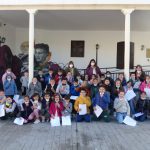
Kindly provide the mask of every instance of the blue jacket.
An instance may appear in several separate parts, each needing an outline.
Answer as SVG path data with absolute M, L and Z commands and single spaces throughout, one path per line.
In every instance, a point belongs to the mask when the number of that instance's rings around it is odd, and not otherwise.
M 79 85 L 77 86 L 72 85 L 70 88 L 70 94 L 74 96 L 79 96 L 80 94 L 80 92 L 75 90 L 75 89 L 81 87 Z
M 10 83 L 7 79 L 4 83 L 4 91 L 6 96 L 13 95 L 17 94 L 17 88 L 14 80 L 11 80 Z
M 97 105 L 101 107 L 103 109 L 108 109 L 108 106 L 110 102 L 110 94 L 107 92 L 106 91 L 102 97 L 101 98 L 99 91 L 93 99 L 92 98 L 93 107 L 95 107 Z

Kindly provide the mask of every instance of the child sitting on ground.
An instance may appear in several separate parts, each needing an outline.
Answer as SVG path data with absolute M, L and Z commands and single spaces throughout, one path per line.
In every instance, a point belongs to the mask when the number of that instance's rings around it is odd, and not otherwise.
M 51 102 L 51 98 L 49 94 L 50 93 L 45 93 L 44 97 L 41 102 L 42 104 L 41 112 L 42 118 L 42 122 L 46 122 L 45 121 L 49 122 L 50 121 L 50 117 L 49 110 Z
M 36 93 L 32 96 L 33 100 L 33 112 L 30 114 L 29 119 L 30 120 L 36 120 L 34 122 L 35 124 L 40 123 L 40 117 L 41 103 L 40 97 L 38 93 Z
M 124 91 L 120 91 L 118 95 L 120 97 L 115 98 L 114 105 L 114 107 L 116 111 L 116 118 L 118 122 L 119 123 L 123 123 L 123 121 L 128 114 L 129 117 L 130 113 L 130 107 L 127 100 L 126 100 L 124 96 L 125 96 L 125 92 Z
M 24 118 L 24 123 L 28 123 L 29 121 L 29 117 L 33 112 L 33 105 L 31 101 L 30 100 L 29 96 L 24 96 L 24 101 L 22 105 L 21 113 L 21 117 Z

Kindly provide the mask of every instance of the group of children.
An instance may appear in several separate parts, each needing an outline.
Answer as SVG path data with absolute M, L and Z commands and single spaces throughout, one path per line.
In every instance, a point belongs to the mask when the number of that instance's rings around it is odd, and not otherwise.
M 121 124 L 127 115 L 139 121 L 145 121 L 150 111 L 150 105 L 149 101 L 150 97 L 150 76 L 146 75 L 143 71 L 140 65 L 137 66 L 135 72 L 130 73 L 130 80 L 126 81 L 123 73 L 120 73 L 115 81 L 111 78 L 111 74 L 108 70 L 105 74 L 102 74 L 99 68 L 96 64 L 95 60 L 92 59 L 89 64 L 86 71 L 86 75 L 82 77 L 74 66 L 73 61 L 69 62 L 68 67 L 65 72 L 61 69 L 56 72 L 50 68 L 48 74 L 44 75 L 40 69 L 38 76 L 33 78 L 32 82 L 28 85 L 28 72 L 24 73 L 20 80 L 22 84 L 21 92 L 22 90 L 23 103 L 18 105 L 13 98 L 14 95 L 17 94 L 17 89 L 15 83 L 15 75 L 11 72 L 6 72 L 5 78 L 3 76 L 4 90 L 0 90 L 0 106 L 4 105 L 5 116 L 0 117 L 2 120 L 6 119 L 10 117 L 20 117 L 24 118 L 24 123 L 32 122 L 37 123 L 44 122 L 48 122 L 56 117 L 69 116 L 73 116 L 73 113 L 77 122 L 85 121 L 89 123 L 92 119 L 94 120 L 98 120 L 102 119 L 107 122 L 110 122 L 115 113 L 116 120 Z M 101 114 L 98 116 L 95 114 L 98 108 L 99 106 L 102 110 Z M 83 108 L 81 105 L 85 105 L 85 114 L 81 113 Z M 135 115 L 138 113 L 141 115 Z M 11 80 L 8 78 L 11 77 Z

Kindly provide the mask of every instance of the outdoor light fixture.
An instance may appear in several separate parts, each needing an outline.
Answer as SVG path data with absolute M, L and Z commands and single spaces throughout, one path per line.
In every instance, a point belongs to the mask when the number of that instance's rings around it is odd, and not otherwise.
M 97 42 L 96 47 L 96 63 L 98 63 L 98 54 L 99 44 Z
M 100 49 L 99 48 L 99 44 L 96 44 L 96 50 Z
M 0 47 L 1 45 L 1 44 L 5 43 L 6 39 L 5 37 L 1 37 L 0 35 Z

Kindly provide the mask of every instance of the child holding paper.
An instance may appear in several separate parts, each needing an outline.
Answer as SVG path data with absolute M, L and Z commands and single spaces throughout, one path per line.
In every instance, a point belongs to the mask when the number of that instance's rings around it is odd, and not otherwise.
M 62 112 L 64 109 L 63 103 L 61 101 L 59 94 L 55 94 L 54 98 L 54 102 L 52 102 L 50 106 L 49 111 L 51 118 L 55 119 L 53 118 L 57 117 L 61 117 L 62 116 Z
M 107 91 L 106 93 L 105 86 L 101 85 L 99 88 L 99 91 L 96 95 L 92 100 L 93 104 L 93 108 L 96 112 L 96 105 L 100 106 L 103 110 L 102 114 L 98 117 L 100 118 L 103 118 L 105 122 L 109 122 L 110 120 L 108 108 L 110 101 L 110 95 Z
M 146 75 L 145 81 L 142 82 L 140 86 L 140 89 L 143 93 L 145 90 L 147 98 L 150 99 L 150 76 L 148 75 Z
M 80 95 L 76 100 L 74 106 L 74 107 L 77 112 L 77 114 L 76 121 L 79 122 L 83 121 L 83 120 L 87 122 L 90 122 L 91 118 L 90 120 L 90 111 L 89 107 L 91 106 L 91 99 L 87 96 L 86 95 L 86 89 L 81 89 L 80 94 Z M 81 107 L 82 105 L 83 107 L 84 104 L 85 108 L 82 107 L 82 109 Z M 84 111 L 85 113 L 83 114 L 82 112 Z M 86 110 L 81 110 L 84 109 Z
M 33 105 L 29 98 L 29 96 L 24 96 L 24 101 L 22 105 L 21 116 L 23 119 L 24 117 L 24 123 L 28 123 L 29 119 L 29 117 L 33 112 Z
M 128 81 L 126 86 L 124 86 L 124 91 L 125 91 L 125 94 L 129 92 L 132 91 L 134 97 L 132 99 L 127 99 L 127 97 L 126 98 L 127 100 L 128 100 L 129 105 L 131 110 L 131 112 L 133 117 L 135 113 L 135 97 L 136 95 L 134 96 L 135 93 L 134 92 L 132 87 L 132 83 L 131 80 Z M 131 93 L 130 94 L 131 94 Z M 131 95 L 130 96 L 131 96 Z
M 118 99 L 117 97 L 114 102 L 114 107 L 116 111 L 116 118 L 118 122 L 119 123 L 123 123 L 124 118 L 128 115 L 130 115 L 130 108 L 128 103 L 126 99 L 125 100 L 125 95 L 124 91 L 120 91 L 118 95 Z
M 147 119 L 148 109 L 148 103 L 149 103 L 147 99 L 146 98 L 146 92 L 141 92 L 140 97 L 140 98 L 137 103 L 136 107 L 137 113 L 141 113 L 141 115 L 134 118 L 137 120 L 140 121 L 145 121 Z
M 11 118 L 16 116 L 19 111 L 16 103 L 12 98 L 8 96 L 6 99 L 5 106 L 4 108 L 6 113 L 6 120 L 9 116 Z
M 71 116 L 72 108 L 72 103 L 70 101 L 70 96 L 68 95 L 66 95 L 63 100 L 63 104 L 64 108 L 63 113 L 62 111 L 63 116 Z
M 41 123 L 40 122 L 40 116 L 41 106 L 41 102 L 40 97 L 38 93 L 34 93 L 36 94 L 33 94 L 32 99 L 33 97 L 33 111 L 30 115 L 28 119 L 31 120 L 35 120 L 34 123 L 35 124 Z
M 42 104 L 41 114 L 42 116 L 42 122 L 46 122 L 45 121 L 49 122 L 50 121 L 50 117 L 49 110 L 51 102 L 51 98 L 49 94 L 50 93 L 45 93 L 44 97 L 41 102 Z

